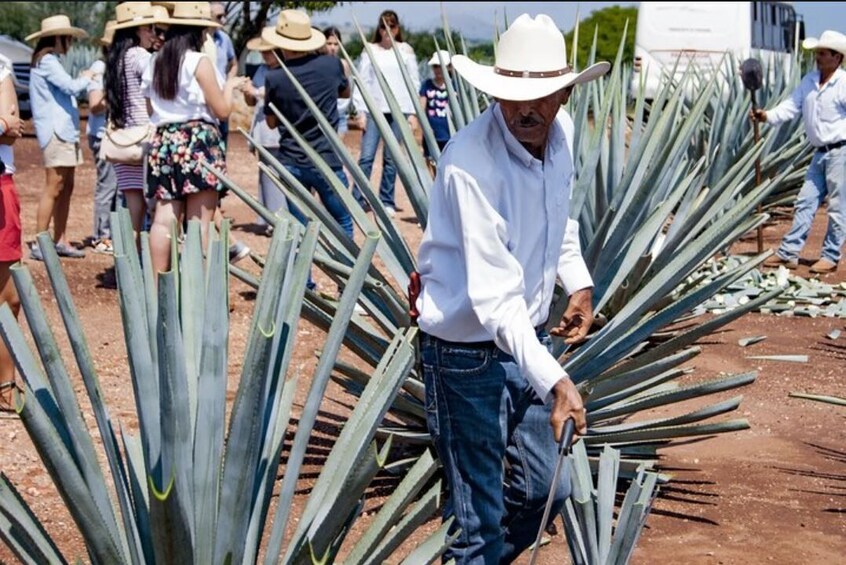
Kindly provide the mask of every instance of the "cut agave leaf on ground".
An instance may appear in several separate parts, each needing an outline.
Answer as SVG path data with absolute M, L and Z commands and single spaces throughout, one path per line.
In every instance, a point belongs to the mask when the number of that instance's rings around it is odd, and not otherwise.
M 807 363 L 809 359 L 809 355 L 763 355 L 759 356 L 747 356 L 746 359 L 757 360 L 763 360 L 787 362 L 802 363 Z
M 738 344 L 742 347 L 746 347 L 758 343 L 767 339 L 767 336 L 762 335 L 758 336 L 754 336 L 745 338 L 738 339 Z

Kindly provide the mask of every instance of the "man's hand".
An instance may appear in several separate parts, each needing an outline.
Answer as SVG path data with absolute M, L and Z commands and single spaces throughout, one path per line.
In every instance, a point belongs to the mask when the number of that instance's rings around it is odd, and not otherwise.
M 767 115 L 765 110 L 758 108 L 759 109 L 750 110 L 749 115 L 750 120 L 754 122 L 767 122 Z
M 584 341 L 592 324 L 594 319 L 592 301 L 592 288 L 586 288 L 574 292 L 569 298 L 568 306 L 561 319 L 558 326 L 550 329 L 550 334 L 555 336 L 564 337 L 565 343 L 570 344 L 578 343 Z
M 572 381 L 565 376 L 555 384 L 552 389 L 553 402 L 552 413 L 550 419 L 556 441 L 560 441 L 564 426 L 568 418 L 574 418 L 576 434 L 585 435 L 587 431 L 586 414 L 581 396 Z

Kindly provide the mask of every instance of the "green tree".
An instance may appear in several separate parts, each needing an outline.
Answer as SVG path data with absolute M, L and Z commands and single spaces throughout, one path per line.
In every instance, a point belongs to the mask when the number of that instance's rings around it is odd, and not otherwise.
M 66 15 L 70 18 L 72 25 L 82 28 L 88 33 L 90 38 L 100 38 L 107 19 L 113 18 L 115 2 L 96 2 L 62 1 L 60 2 L 4 2 L 3 7 L 3 16 L 0 20 L 0 34 L 4 34 L 21 41 L 30 34 L 39 30 L 41 20 L 49 16 L 60 14 Z
M 616 56 L 620 41 L 627 21 L 628 21 L 628 31 L 624 48 L 623 61 L 629 62 L 633 61 L 634 47 L 634 38 L 637 19 L 637 7 L 622 7 L 617 5 L 593 12 L 579 23 L 579 37 L 577 49 L 578 66 L 584 66 L 589 56 L 595 32 L 598 27 L 597 38 L 597 60 L 613 61 Z M 575 27 L 565 34 L 568 50 L 572 49 Z

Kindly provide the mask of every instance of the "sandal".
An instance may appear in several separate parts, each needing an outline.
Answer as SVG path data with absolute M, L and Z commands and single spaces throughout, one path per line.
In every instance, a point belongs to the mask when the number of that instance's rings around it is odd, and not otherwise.
M 0 418 L 18 417 L 18 413 L 14 405 L 13 395 L 11 391 L 7 394 L 11 395 L 8 400 L 6 399 L 7 389 L 15 389 L 22 393 L 23 393 L 23 389 L 18 385 L 16 381 L 10 381 L 0 384 Z

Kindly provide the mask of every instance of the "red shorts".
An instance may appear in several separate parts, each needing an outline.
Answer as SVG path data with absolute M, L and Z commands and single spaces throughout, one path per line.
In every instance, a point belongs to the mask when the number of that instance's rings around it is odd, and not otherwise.
M 0 262 L 12 262 L 19 261 L 22 256 L 22 231 L 20 215 L 20 203 L 17 189 L 12 175 L 3 173 L 0 177 Z

